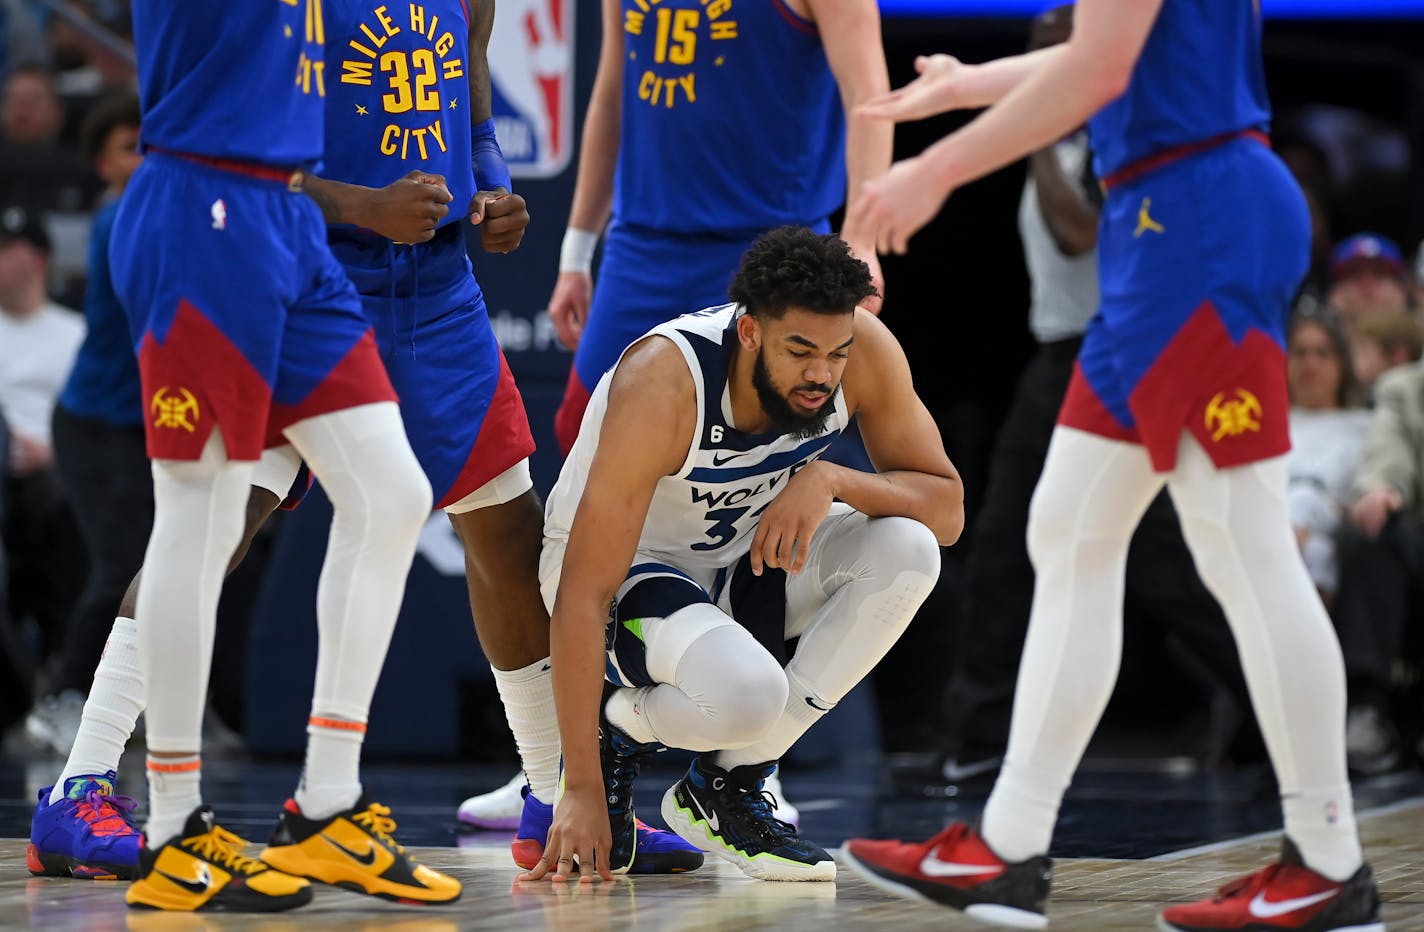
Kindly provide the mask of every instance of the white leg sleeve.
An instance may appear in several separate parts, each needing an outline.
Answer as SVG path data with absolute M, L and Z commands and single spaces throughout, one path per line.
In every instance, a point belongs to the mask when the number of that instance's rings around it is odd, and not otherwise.
M 1019 673 L 1005 764 L 983 813 L 982 832 L 993 849 L 1006 860 L 1017 861 L 1046 852 L 1062 796 L 1103 713 L 1116 680 L 1121 658 L 1123 593 L 1128 544 L 1139 519 L 1164 482 L 1153 472 L 1145 448 L 1062 427 L 1056 428 L 1030 510 L 1028 544 L 1036 575 L 1029 627 Z
M 1193 438 L 1184 437 L 1169 487 L 1181 519 L 1183 531 L 1203 580 L 1221 604 L 1235 636 L 1256 715 L 1286 803 L 1286 830 L 1312 868 L 1340 880 L 1350 876 L 1361 863 L 1345 761 L 1344 730 L 1346 704 L 1344 667 L 1335 632 L 1298 551 L 1287 508 L 1288 474 L 1286 456 L 1219 471 Z

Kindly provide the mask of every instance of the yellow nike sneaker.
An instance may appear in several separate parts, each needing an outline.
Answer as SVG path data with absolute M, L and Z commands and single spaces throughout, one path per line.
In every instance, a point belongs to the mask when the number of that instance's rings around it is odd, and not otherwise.
M 463 892 L 460 881 L 418 863 L 390 836 L 397 827 L 388 807 L 368 800 L 363 794 L 354 807 L 319 822 L 303 816 L 294 800 L 288 800 L 267 848 L 260 855 L 261 860 L 276 870 L 415 906 L 454 903 Z
M 190 815 L 180 836 L 153 850 L 143 847 L 139 853 L 139 877 L 127 890 L 126 901 L 133 908 L 184 911 L 270 912 L 294 908 L 309 903 L 313 895 L 308 881 L 275 870 L 258 860 L 242 855 L 246 841 L 215 824 L 212 807 L 202 805 Z

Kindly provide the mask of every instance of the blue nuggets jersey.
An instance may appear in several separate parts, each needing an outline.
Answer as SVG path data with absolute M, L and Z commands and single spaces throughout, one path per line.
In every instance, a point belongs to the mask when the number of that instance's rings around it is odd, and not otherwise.
M 143 146 L 284 167 L 313 166 L 323 154 L 322 114 L 327 86 L 323 49 L 325 30 L 322 0 L 222 0 L 221 4 L 192 0 L 132 0 L 134 35 L 143 117 L 141 136 Z
M 1256 0 L 1164 0 L 1125 93 L 1100 111 L 1090 122 L 1099 178 L 1107 178 L 1125 166 L 1165 149 L 1198 142 L 1236 131 L 1267 129 L 1270 113 L 1260 49 L 1261 25 Z
M 845 198 L 844 117 L 839 94 L 815 26 L 774 0 L 623 0 L 624 60 L 619 158 L 615 183 L 614 216 L 622 222 L 656 230 L 686 233 L 759 231 L 790 223 L 811 225 L 832 213 Z
M 465 0 L 426 0 L 396 3 L 382 0 L 327 0 L 331 99 L 326 111 L 325 173 L 335 180 L 381 188 L 415 169 L 443 175 L 453 198 L 445 225 L 463 218 L 474 192 L 467 68 L 469 23 Z

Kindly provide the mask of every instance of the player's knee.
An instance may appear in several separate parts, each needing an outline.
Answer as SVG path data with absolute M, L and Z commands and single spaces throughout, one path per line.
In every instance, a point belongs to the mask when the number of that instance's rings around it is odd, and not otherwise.
M 933 532 L 921 522 L 906 517 L 883 517 L 867 520 L 867 549 L 878 566 L 896 575 L 908 574 L 919 577 L 927 577 L 932 583 L 939 576 L 941 561 L 941 549 Z
M 785 672 L 770 654 L 763 653 L 727 669 L 719 678 L 720 684 L 717 697 L 705 707 L 708 736 L 719 748 L 728 749 L 745 746 L 758 740 L 771 730 L 785 709 L 788 688 Z
M 1064 553 L 1069 549 L 1066 545 L 1076 538 L 1076 522 L 1080 503 L 1077 499 L 1056 495 L 1035 494 L 1031 504 L 1027 529 L 1028 554 L 1036 567 L 1056 554 Z

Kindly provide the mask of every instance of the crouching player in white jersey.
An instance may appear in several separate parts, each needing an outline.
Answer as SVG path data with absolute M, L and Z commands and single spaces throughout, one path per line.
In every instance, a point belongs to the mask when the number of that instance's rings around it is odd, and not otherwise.
M 627 350 L 594 390 L 574 447 L 548 500 L 540 582 L 551 613 L 553 673 L 566 780 L 541 863 L 523 879 L 567 879 L 577 859 L 584 879 L 611 877 L 636 843 L 630 795 L 641 757 L 663 745 L 699 752 L 686 775 L 664 795 L 662 816 L 687 840 L 766 880 L 833 880 L 836 866 L 830 855 L 775 819 L 761 783 L 783 753 L 862 679 L 896 641 L 938 578 L 941 546 L 955 542 L 964 523 L 961 483 L 928 410 L 915 393 L 904 351 L 882 323 L 856 305 L 874 293 L 868 268 L 838 238 L 786 226 L 761 236 L 745 255 L 728 295 L 735 302 L 660 324 Z M 818 459 L 854 415 L 877 473 L 853 470 Z M 799 639 L 788 661 L 785 641 Z

